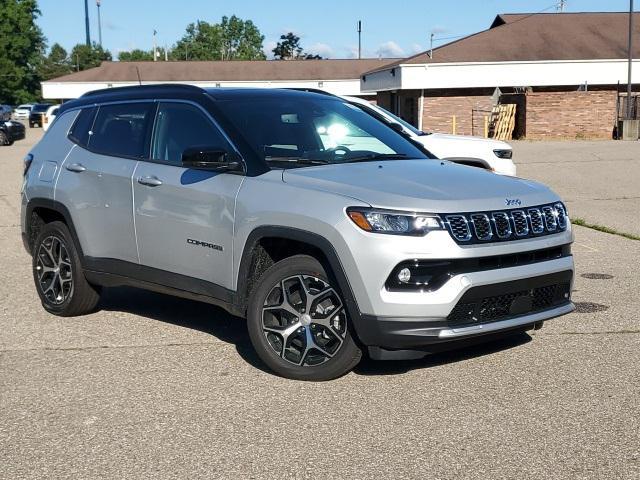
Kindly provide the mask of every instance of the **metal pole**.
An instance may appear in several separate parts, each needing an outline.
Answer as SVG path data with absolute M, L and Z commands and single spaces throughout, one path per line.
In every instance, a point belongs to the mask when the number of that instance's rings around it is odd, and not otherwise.
M 634 9 L 633 4 L 633 0 L 630 0 L 629 20 L 628 43 L 628 73 L 627 96 L 627 118 L 631 120 L 632 112 L 632 103 L 631 99 L 632 89 L 632 50 L 633 16 Z
M 362 22 L 360 21 L 359 20 L 357 25 L 358 39 L 358 59 L 361 59 L 361 38 L 362 26 Z
M 433 58 L 433 47 L 434 33 L 431 33 L 430 36 L 430 43 L 429 58 Z
M 99 41 L 99 45 L 102 46 L 102 41 L 101 22 L 101 11 L 100 6 L 101 8 L 101 2 L 100 0 L 96 0 L 97 9 L 98 17 L 98 25 Z
M 153 35 L 153 60 L 154 62 L 157 61 L 157 49 L 156 36 L 157 32 L 154 28 Z
M 88 0 L 84 0 L 85 8 L 85 19 L 86 39 L 86 45 L 89 46 L 91 45 L 90 34 L 89 16 L 88 9 Z

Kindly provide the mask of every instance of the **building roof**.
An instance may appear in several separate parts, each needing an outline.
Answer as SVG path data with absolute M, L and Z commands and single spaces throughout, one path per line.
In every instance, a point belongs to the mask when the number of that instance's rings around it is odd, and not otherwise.
M 390 63 L 396 59 L 333 59 L 329 60 L 304 60 L 228 61 L 188 61 L 154 62 L 150 61 L 128 62 L 103 62 L 100 66 L 49 80 L 47 82 L 137 82 L 139 73 L 141 81 L 170 82 L 260 81 L 323 80 L 335 80 L 358 79 L 363 73 Z
M 398 65 L 413 64 L 524 61 L 550 61 L 620 59 L 627 58 L 628 28 L 629 13 L 549 13 L 527 14 L 502 14 L 497 16 L 489 29 L 477 33 L 433 49 L 433 54 L 431 58 L 428 51 L 372 70 L 377 71 Z M 640 38 L 640 13 L 634 13 L 634 38 Z M 640 41 L 636 40 L 633 46 L 633 58 L 640 58 Z

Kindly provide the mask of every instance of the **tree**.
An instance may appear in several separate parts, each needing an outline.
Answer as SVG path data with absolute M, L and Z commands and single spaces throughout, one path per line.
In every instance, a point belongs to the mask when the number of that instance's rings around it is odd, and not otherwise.
M 111 53 L 107 50 L 105 50 L 99 45 L 94 42 L 92 45 L 80 44 L 75 45 L 72 50 L 70 56 L 70 61 L 75 70 L 84 70 L 99 66 L 104 61 L 111 61 L 112 59 Z
M 169 54 L 173 60 L 255 60 L 266 59 L 262 47 L 264 37 L 252 21 L 244 21 L 234 15 L 230 17 L 222 17 L 221 23 L 213 24 L 203 21 L 199 21 L 188 25 L 184 36 L 176 44 Z
M 66 51 L 60 44 L 56 43 L 52 46 L 48 55 L 42 59 L 38 69 L 39 75 L 38 75 L 41 80 L 47 80 L 65 75 L 72 72 L 73 68 Z
M 288 33 L 280 36 L 280 40 L 272 51 L 277 59 L 283 60 L 302 59 L 308 60 L 315 59 L 323 59 L 320 55 L 308 53 L 305 53 L 300 43 L 300 37 L 291 32 Z
M 300 45 L 300 37 L 291 32 L 287 33 L 288 34 L 281 35 L 280 40 L 272 51 L 277 59 L 286 60 L 297 59 L 301 58 L 303 51 L 302 47 Z
M 146 51 L 139 49 L 135 49 L 129 52 L 124 51 L 119 53 L 118 58 L 119 61 L 153 61 L 153 51 Z
M 0 0 L 0 99 L 4 102 L 15 104 L 34 100 L 38 97 L 39 83 L 37 68 L 45 49 L 45 39 L 40 29 L 35 22 L 36 18 L 40 15 L 36 0 Z

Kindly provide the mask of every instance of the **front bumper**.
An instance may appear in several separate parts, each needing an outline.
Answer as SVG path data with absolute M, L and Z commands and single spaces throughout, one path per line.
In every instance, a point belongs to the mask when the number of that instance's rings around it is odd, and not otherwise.
M 25 128 L 23 124 L 19 122 L 13 121 L 5 122 L 5 130 L 7 137 L 9 141 L 14 142 L 25 138 Z

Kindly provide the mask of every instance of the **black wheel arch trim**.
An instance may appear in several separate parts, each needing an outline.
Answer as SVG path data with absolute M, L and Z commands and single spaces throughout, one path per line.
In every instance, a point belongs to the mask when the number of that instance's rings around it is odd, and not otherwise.
M 238 271 L 238 281 L 236 291 L 236 304 L 246 309 L 248 301 L 248 281 L 253 253 L 262 239 L 275 237 L 304 243 L 316 248 L 322 252 L 344 298 L 345 305 L 351 321 L 357 333 L 362 330 L 362 315 L 344 268 L 335 249 L 330 241 L 320 235 L 293 227 L 275 226 L 260 226 L 253 230 L 248 236 L 243 249 Z
M 77 248 L 79 257 L 84 269 L 84 256 L 70 212 L 65 205 L 52 199 L 36 197 L 29 200 L 26 207 L 25 226 L 25 231 L 28 239 L 27 243 L 29 247 L 29 253 L 31 253 L 32 246 L 28 240 L 31 239 L 31 220 L 33 213 L 36 208 L 45 208 L 53 211 L 59 214 L 63 217 L 68 228 L 71 234 L 74 245 Z

